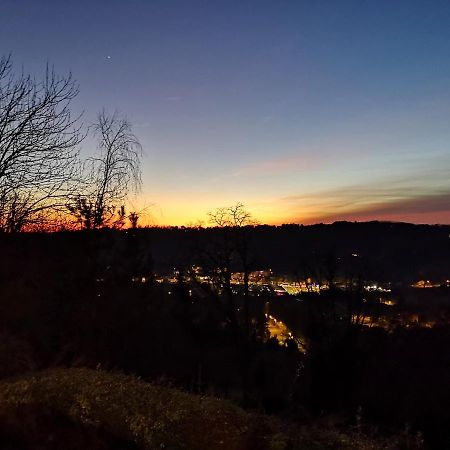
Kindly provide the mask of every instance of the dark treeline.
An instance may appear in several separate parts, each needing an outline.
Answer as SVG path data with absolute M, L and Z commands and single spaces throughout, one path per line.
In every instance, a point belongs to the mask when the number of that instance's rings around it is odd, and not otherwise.
M 289 421 L 305 423 L 326 416 L 355 429 L 399 434 L 405 438 L 405 448 L 446 448 L 450 443 L 449 383 L 450 379 L 448 354 L 450 331 L 448 326 L 385 329 L 363 326 L 360 319 L 369 307 L 361 284 L 352 284 L 349 290 L 330 289 L 322 293 L 280 298 L 268 294 L 259 296 L 243 291 L 227 290 L 225 239 L 228 235 L 225 229 L 150 228 L 118 231 L 105 229 L 79 232 L 1 234 L 0 285 L 1 377 L 5 378 L 30 371 L 60 366 L 101 368 L 135 374 L 150 380 L 164 380 L 190 392 L 211 394 L 230 399 L 248 408 L 279 415 Z M 336 274 L 358 274 L 369 279 L 407 282 L 421 277 L 440 278 L 449 274 L 449 227 L 380 223 L 339 223 L 332 225 L 267 227 L 249 227 L 247 260 L 253 270 L 268 267 L 281 273 L 308 273 L 321 267 L 326 278 L 332 267 Z M 269 310 L 292 328 L 306 343 L 307 353 L 302 353 L 292 338 L 282 345 L 268 335 L 266 314 Z M 193 264 L 201 264 L 217 280 L 217 284 L 200 284 L 190 272 Z M 155 273 L 174 270 L 178 280 L 174 283 L 156 283 Z M 231 270 L 242 270 L 242 260 L 230 252 Z
M 264 225 L 248 227 L 249 231 L 253 270 L 271 269 L 278 274 L 291 274 L 303 276 L 314 265 L 330 257 L 337 258 L 337 269 L 341 272 L 351 264 L 358 265 L 357 269 L 363 272 L 366 280 L 408 283 L 422 279 L 446 280 L 450 275 L 450 263 L 448 257 L 450 253 L 450 226 L 416 225 L 403 223 L 371 222 L 361 223 L 337 222 L 330 225 L 321 224 L 308 226 L 296 225 L 268 226 Z M 220 230 L 213 228 L 155 227 L 135 230 L 141 243 L 151 254 L 154 260 L 156 270 L 160 272 L 168 272 L 183 263 L 198 263 L 196 248 L 205 246 L 214 235 L 220 234 Z M 351 254 L 359 255 L 356 259 Z
M 419 225 L 375 221 L 366 223 L 339 222 L 329 225 L 321 224 L 306 226 L 293 224 L 278 226 L 261 225 L 248 227 L 249 241 L 253 270 L 266 270 L 270 268 L 278 274 L 304 275 L 308 268 L 330 257 L 337 258 L 337 269 L 341 272 L 357 260 L 358 270 L 364 272 L 365 280 L 372 280 L 407 284 L 422 279 L 431 279 L 437 281 L 448 279 L 450 271 L 450 225 Z M 161 227 L 133 229 L 134 244 L 141 254 L 153 260 L 153 269 L 160 273 L 168 273 L 180 265 L 200 263 L 197 250 L 211 242 L 212 237 L 222 232 L 217 228 Z M 83 233 L 61 232 L 52 234 L 30 233 L 12 238 L 15 245 L 27 247 L 31 245 L 43 246 L 49 252 L 53 246 L 60 249 L 60 245 L 72 245 L 84 240 Z M 117 242 L 121 241 L 122 231 L 109 230 L 117 238 Z M 0 239 L 7 243 L 8 235 L 3 235 Z

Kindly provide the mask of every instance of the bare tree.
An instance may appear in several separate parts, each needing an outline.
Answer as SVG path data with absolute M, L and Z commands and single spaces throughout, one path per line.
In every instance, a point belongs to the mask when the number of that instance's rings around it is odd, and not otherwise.
M 129 222 L 129 227 L 133 229 L 139 228 L 138 227 L 138 222 L 144 218 L 144 219 L 149 217 L 148 215 L 149 211 L 153 206 L 152 204 L 148 204 L 138 209 L 131 201 L 129 201 L 129 205 L 131 209 L 131 211 L 128 215 L 127 217 Z
M 244 405 L 248 403 L 250 385 L 249 381 L 250 343 L 250 334 L 249 281 L 252 263 L 250 257 L 250 228 L 256 224 L 251 215 L 242 203 L 236 203 L 235 205 L 223 208 L 219 208 L 214 211 L 209 213 L 210 222 L 220 228 L 222 238 L 216 250 L 215 258 L 218 263 L 218 274 L 220 275 L 225 288 L 225 292 L 231 312 L 231 317 L 237 328 L 237 319 L 235 313 L 235 307 L 231 285 L 231 272 L 233 264 L 237 262 L 240 266 L 243 272 L 244 278 L 244 293 L 243 302 L 244 322 L 243 332 L 238 332 L 242 339 L 243 347 L 245 357 L 241 368 L 242 372 L 243 388 L 243 401 Z
M 208 213 L 211 224 L 221 229 L 220 233 L 216 234 L 216 238 L 212 243 L 212 247 L 208 253 L 207 258 L 210 262 L 213 276 L 212 278 L 218 287 L 222 289 L 225 294 L 229 308 L 230 320 L 235 323 L 236 322 L 235 313 L 235 308 L 231 284 L 232 266 L 234 255 L 234 248 L 231 230 L 229 220 L 228 208 L 217 208 L 216 210 Z
M 139 218 L 140 216 L 138 212 L 134 211 L 132 211 L 128 216 L 128 218 L 130 222 L 131 228 L 136 229 L 138 225 Z
M 124 204 L 130 191 L 138 192 L 141 186 L 141 176 L 140 165 L 142 154 L 142 148 L 137 138 L 133 133 L 130 123 L 125 119 L 119 117 L 116 113 L 109 115 L 104 111 L 99 114 L 97 122 L 93 127 L 99 143 L 99 156 L 90 158 L 85 163 L 85 184 L 82 192 L 73 197 L 68 207 L 70 211 L 86 229 L 108 226 L 122 226 L 126 217 Z
M 242 269 L 244 285 L 244 321 L 246 336 L 249 336 L 250 328 L 249 305 L 249 279 L 251 268 L 250 250 L 249 246 L 250 242 L 250 228 L 257 223 L 242 203 L 239 202 L 232 206 L 219 208 L 214 211 L 209 213 L 210 222 L 221 229 L 221 239 L 216 249 L 215 258 L 217 265 L 217 272 L 221 278 L 221 282 L 225 288 L 225 292 L 229 298 L 230 305 L 233 305 L 231 283 L 231 271 L 233 260 L 237 260 Z
M 233 226 L 235 247 L 242 269 L 244 277 L 244 316 L 246 335 L 249 336 L 250 331 L 249 294 L 249 280 L 252 263 L 250 252 L 250 227 L 255 225 L 256 223 L 249 212 L 247 211 L 242 203 L 237 203 L 237 204 L 229 208 Z
M 72 119 L 69 107 L 70 103 L 78 93 L 78 88 L 71 75 L 61 77 L 48 67 L 42 80 L 38 81 L 23 72 L 14 74 L 11 56 L 0 59 L 0 230 L 11 232 L 18 231 L 38 225 L 50 219 L 49 210 L 57 211 L 64 207 L 65 199 L 72 188 L 77 169 L 77 147 L 84 137 L 78 124 L 79 117 Z

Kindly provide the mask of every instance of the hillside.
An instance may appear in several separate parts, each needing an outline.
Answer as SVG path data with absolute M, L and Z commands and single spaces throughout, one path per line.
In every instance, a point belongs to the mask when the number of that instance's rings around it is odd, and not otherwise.
M 342 275 L 349 270 L 359 270 L 370 280 L 409 284 L 420 279 L 444 280 L 449 278 L 450 225 L 418 225 L 403 223 L 377 222 L 337 222 L 332 224 L 271 226 L 263 225 L 247 228 L 247 235 L 249 252 L 254 270 L 272 269 L 277 274 L 303 274 L 333 257 L 338 260 L 337 273 Z M 105 261 L 118 254 L 122 262 L 130 265 L 133 258 L 144 271 L 153 270 L 164 274 L 176 268 L 192 264 L 202 265 L 202 256 L 208 248 L 213 248 L 222 231 L 214 228 L 155 227 L 123 231 L 101 230 L 96 233 L 68 232 L 41 234 L 26 233 L 14 236 L 0 235 L 0 244 L 6 256 L 5 263 L 8 267 L 20 255 L 20 262 L 34 258 L 36 254 L 68 264 L 77 264 L 77 258 L 85 258 L 85 252 L 102 250 Z M 71 261 L 65 261 L 64 256 L 71 254 Z
M 357 448 L 361 449 L 398 448 L 394 440 L 389 445 L 369 439 L 358 433 L 348 434 L 331 429 L 309 428 L 283 425 L 278 421 L 269 417 L 246 412 L 226 401 L 187 394 L 174 389 L 147 383 L 132 377 L 87 369 L 58 369 L 0 382 L 0 437 L 5 449 L 57 448 L 64 441 L 64 448 L 83 448 L 160 449 L 262 449 L 294 449 Z

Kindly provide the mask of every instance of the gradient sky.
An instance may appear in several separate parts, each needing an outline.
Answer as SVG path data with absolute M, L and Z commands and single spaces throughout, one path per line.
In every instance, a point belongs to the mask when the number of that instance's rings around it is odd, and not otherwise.
M 84 110 L 84 122 L 91 123 L 100 109 L 119 110 L 132 122 L 147 154 L 143 162 L 143 193 L 132 202 L 137 209 L 147 207 L 147 220 L 157 224 L 190 224 L 205 219 L 208 210 L 242 201 L 260 222 L 271 223 L 382 219 L 432 223 L 450 223 L 450 1 L 354 0 L 274 0 L 270 1 L 108 0 L 100 1 L 0 0 L 0 53 L 13 53 L 16 67 L 40 75 L 48 60 L 60 74 L 71 70 L 81 87 L 73 109 Z M 87 140 L 84 151 L 91 151 Z

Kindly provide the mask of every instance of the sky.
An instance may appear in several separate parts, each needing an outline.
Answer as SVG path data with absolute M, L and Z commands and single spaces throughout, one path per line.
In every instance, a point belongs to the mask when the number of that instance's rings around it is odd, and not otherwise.
M 450 2 L 433 0 L 326 0 L 196 0 L 100 0 L 96 1 L 26 0 L 0 0 L 0 54 L 12 54 L 16 68 L 41 76 L 48 61 L 60 75 L 71 71 L 81 90 L 72 107 L 75 112 L 83 111 L 83 123 L 93 123 L 99 110 L 118 111 L 128 118 L 144 148 L 142 193 L 130 199 L 132 209 L 142 210 L 145 222 L 158 225 L 189 225 L 207 221 L 207 211 L 242 202 L 261 224 L 332 222 L 336 220 L 390 220 L 420 223 L 450 223 Z M 83 145 L 84 154 L 95 152 L 95 144 L 87 140 Z

